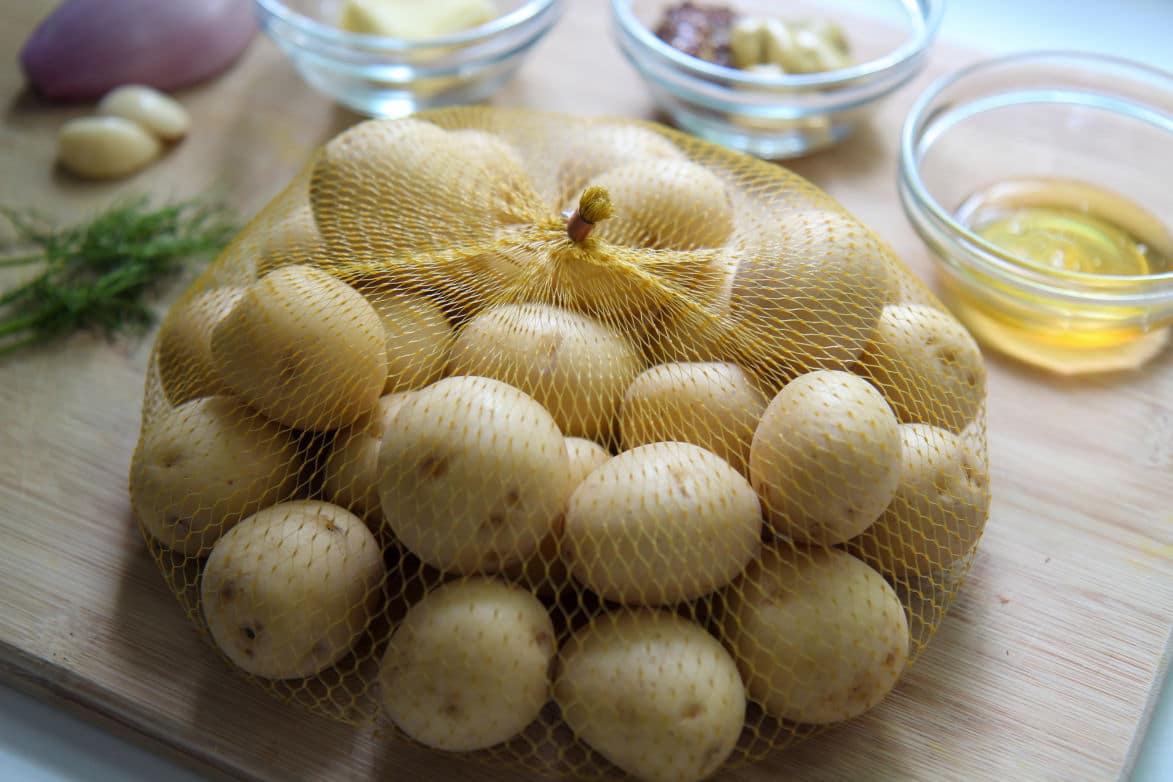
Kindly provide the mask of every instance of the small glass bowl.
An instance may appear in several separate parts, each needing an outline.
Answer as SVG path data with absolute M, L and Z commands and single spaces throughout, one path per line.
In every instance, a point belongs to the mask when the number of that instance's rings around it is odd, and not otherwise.
M 800 156 L 842 141 L 857 128 L 874 104 L 909 81 L 920 71 L 943 18 L 944 0 L 846 0 L 818 2 L 763 0 L 732 0 L 731 4 L 741 16 L 774 17 L 785 20 L 816 19 L 838 22 L 851 46 L 855 65 L 821 73 L 780 75 L 765 74 L 717 65 L 683 53 L 658 38 L 654 32 L 669 7 L 679 4 L 679 0 L 610 0 L 619 47 L 643 79 L 657 104 L 678 127 L 702 138 L 756 156 L 775 159 Z
M 899 173 L 899 194 L 910 221 L 937 258 L 942 298 L 981 342 L 994 349 L 1050 371 L 1065 374 L 1134 369 L 1160 353 L 1168 340 L 1173 316 L 1173 151 L 1173 75 L 1124 60 L 1082 53 L 1031 52 L 987 60 L 942 78 L 921 95 L 908 115 L 902 134 Z M 1024 180 L 1074 180 L 1122 196 L 1139 208 L 1116 206 L 1114 222 L 1147 245 L 1165 265 L 1146 275 L 1109 275 L 1045 268 L 1020 259 L 972 231 L 959 216 L 959 208 L 975 193 L 1005 181 Z M 1092 200 L 1064 206 L 1088 212 Z
M 308 84 L 360 114 L 381 117 L 401 117 L 427 108 L 479 102 L 493 94 L 512 76 L 528 52 L 555 24 L 561 14 L 562 0 L 496 0 L 502 15 L 483 25 L 436 39 L 413 41 L 349 32 L 334 26 L 343 9 L 340 0 L 254 0 L 261 27 L 282 50 Z

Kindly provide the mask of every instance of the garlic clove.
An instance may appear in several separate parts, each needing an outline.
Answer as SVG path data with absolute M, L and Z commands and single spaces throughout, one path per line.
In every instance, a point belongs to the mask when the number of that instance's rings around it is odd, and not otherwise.
M 116 178 L 126 176 L 140 169 L 158 157 L 162 148 L 160 140 L 133 121 L 120 117 L 84 117 L 67 121 L 60 129 L 57 140 L 57 156 L 62 166 L 78 176 L 94 179 Z
M 153 88 L 143 85 L 127 85 L 117 88 L 106 95 L 98 105 L 98 114 L 120 117 L 133 121 L 165 141 L 174 141 L 184 137 L 190 126 L 190 116 L 181 104 L 171 97 Z

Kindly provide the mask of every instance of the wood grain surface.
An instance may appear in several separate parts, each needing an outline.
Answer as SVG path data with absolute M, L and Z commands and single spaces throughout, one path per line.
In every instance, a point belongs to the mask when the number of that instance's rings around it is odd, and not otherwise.
M 873 712 L 758 764 L 725 772 L 721 780 L 1112 780 L 1123 774 L 1168 650 L 1173 600 L 1173 350 L 1140 371 L 1073 380 L 1060 380 L 989 355 L 989 424 L 994 504 L 972 573 L 935 639 L 892 696 Z M 0 675 L 223 776 L 278 780 L 513 780 L 518 774 L 396 744 L 301 712 L 236 677 L 185 621 L 133 526 L 125 480 L 137 435 L 149 337 L 108 342 L 85 335 L 0 361 Z M 246 219 L 281 187 L 315 146 L 357 119 L 307 90 L 271 44 L 259 37 L 235 68 L 215 82 L 180 95 L 195 117 L 193 134 L 158 164 L 120 185 L 77 183 L 53 169 L 53 134 L 62 120 L 86 112 L 86 106 L 49 106 L 26 92 L 12 56 L 0 68 L 0 201 L 74 219 L 132 189 L 177 197 L 218 187 Z M 594 0 L 571 0 L 562 21 L 495 103 L 571 112 L 653 118 L 654 112 L 636 77 L 611 42 L 606 5 Z M 895 190 L 897 136 L 906 109 L 930 78 L 974 56 L 940 44 L 925 75 L 891 99 L 857 136 L 835 149 L 792 164 L 888 240 L 916 273 L 931 281 L 930 259 L 901 213 Z M 0 1 L 0 50 L 13 53 L 53 2 Z

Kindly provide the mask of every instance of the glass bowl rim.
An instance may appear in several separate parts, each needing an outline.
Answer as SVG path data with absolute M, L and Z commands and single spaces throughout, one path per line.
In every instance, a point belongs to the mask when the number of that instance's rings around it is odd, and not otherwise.
M 1114 292 L 1104 286 L 1117 286 L 1123 295 L 1151 287 L 1159 289 L 1170 285 L 1169 295 L 1173 298 L 1173 269 L 1147 275 L 1111 275 L 1072 271 L 1034 270 L 1029 265 L 970 230 L 955 219 L 928 190 L 920 175 L 920 158 L 917 154 L 918 143 L 932 123 L 925 112 L 946 90 L 971 77 L 999 67 L 1058 62 L 1091 66 L 1098 70 L 1109 67 L 1128 71 L 1165 85 L 1164 94 L 1173 97 L 1173 73 L 1122 57 L 1075 50 L 1056 49 L 1020 52 L 986 58 L 941 76 L 924 90 L 910 107 L 901 132 L 899 152 L 899 173 L 901 190 L 907 193 L 911 207 L 944 228 L 952 244 L 963 251 L 965 265 L 979 271 L 995 274 L 1005 280 L 1044 289 L 1052 293 L 1089 293 L 1111 300 Z M 1088 101 L 1078 103 L 1155 125 L 1173 141 L 1173 115 L 1114 94 L 1110 100 Z M 1120 107 L 1136 109 L 1122 112 Z
M 394 52 L 412 52 L 444 47 L 458 47 L 485 41 L 530 21 L 561 2 L 561 0 L 527 0 L 517 8 L 482 25 L 448 35 L 424 40 L 410 40 L 372 34 L 350 32 L 326 24 L 290 8 L 284 0 L 253 0 L 255 6 L 262 14 L 277 19 L 318 42 L 330 45 L 351 45 Z
M 946 0 L 912 0 L 901 5 L 913 5 L 919 12 L 923 25 L 917 35 L 896 48 L 877 58 L 836 70 L 809 74 L 788 74 L 776 75 L 746 72 L 739 69 L 710 63 L 683 53 L 661 40 L 647 27 L 638 20 L 631 8 L 631 0 L 610 0 L 613 17 L 624 32 L 630 36 L 646 50 L 681 69 L 697 75 L 744 85 L 805 88 L 833 87 L 852 84 L 894 70 L 924 53 L 937 35 L 944 15 Z

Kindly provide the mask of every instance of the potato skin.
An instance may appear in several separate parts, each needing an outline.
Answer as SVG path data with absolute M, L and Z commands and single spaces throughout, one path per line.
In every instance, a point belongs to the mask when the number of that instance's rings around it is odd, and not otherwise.
M 714 637 L 689 619 L 663 611 L 642 610 L 605 613 L 571 637 L 560 653 L 560 669 L 553 691 L 566 722 L 579 738 L 630 775 L 651 782 L 689 782 L 703 779 L 717 770 L 733 750 L 743 727 L 746 707 L 744 686 L 733 659 Z
M 265 507 L 292 497 L 297 490 L 302 463 L 296 443 L 288 433 L 233 397 L 212 396 L 191 400 L 161 413 L 148 426 L 131 463 L 129 490 L 136 516 L 153 538 L 175 551 L 190 556 L 205 556 L 219 537 L 245 517 Z
M 360 519 L 339 507 L 316 501 L 294 501 L 269 507 L 244 520 L 216 542 L 201 579 L 201 602 L 207 625 L 217 646 L 239 667 L 252 674 L 271 679 L 295 678 L 313 675 L 330 666 L 347 653 L 368 624 L 380 597 L 380 585 L 385 575 L 380 546 Z
M 626 450 L 649 443 L 676 441 L 693 443 L 719 456 L 740 472 L 747 475 L 751 442 L 759 420 L 769 401 L 764 393 L 742 369 L 731 363 L 698 363 L 683 362 L 662 364 L 649 368 L 636 377 L 625 393 L 620 412 L 621 447 Z
M 900 469 L 901 445 L 898 421 L 881 394 L 865 380 L 847 372 L 820 370 L 802 375 L 785 386 L 769 404 L 754 434 L 750 456 L 750 478 L 761 498 L 769 521 L 777 532 L 799 541 L 830 545 L 843 542 L 861 533 L 876 520 L 895 494 Z
M 885 307 L 858 366 L 858 371 L 871 379 L 889 402 L 901 423 L 924 423 L 959 433 L 976 418 L 984 403 L 986 392 L 986 370 L 977 344 L 964 326 L 950 314 L 930 306 L 904 303 Z
M 383 390 L 384 394 L 421 388 L 440 378 L 444 370 L 453 334 L 450 324 L 440 308 L 422 296 L 382 291 L 371 291 L 366 296 L 382 323 L 386 336 L 387 377 Z
M 622 395 L 643 364 L 637 349 L 617 330 L 578 313 L 545 304 L 508 304 L 486 310 L 468 323 L 458 335 L 451 351 L 449 374 L 486 376 L 512 385 L 537 399 L 553 416 L 564 435 L 581 437 L 605 443 L 610 441 Z
M 908 624 L 900 599 L 879 573 L 849 554 L 837 549 L 792 549 L 783 544 L 765 551 L 724 594 L 723 638 L 735 657 L 750 697 L 774 717 L 804 723 L 825 724 L 852 718 L 876 706 L 895 685 L 903 671 L 909 648 Z
M 375 407 L 387 377 L 384 328 L 373 308 L 357 291 L 320 269 L 295 265 L 278 268 L 252 284 L 212 333 L 212 353 L 221 375 L 240 397 L 277 422 L 294 428 L 325 432 L 353 423 Z
M 976 546 L 988 517 L 990 499 L 985 466 L 975 447 L 947 430 L 924 424 L 901 424 L 902 464 L 899 483 L 894 499 L 874 525 L 850 543 L 852 552 L 883 573 L 899 578 L 930 576 L 959 562 Z
M 660 159 L 680 161 L 686 159 L 683 153 L 674 143 L 654 131 L 628 123 L 621 124 L 600 122 L 584 126 L 575 134 L 556 169 L 556 180 L 550 203 L 555 206 L 563 205 L 577 195 L 599 175 L 628 164 L 651 159 Z
M 879 317 L 890 288 L 887 259 L 881 246 L 861 224 L 842 214 L 824 210 L 791 211 L 779 220 L 774 237 L 768 237 L 763 246 L 743 259 L 734 279 L 731 296 L 731 318 L 743 329 L 744 354 L 738 362 L 776 380 L 816 369 L 847 369 L 862 352 Z
M 561 552 L 565 520 L 559 518 L 539 545 L 538 551 L 528 557 L 521 563 L 517 563 L 502 571 L 511 580 L 519 582 L 543 597 L 552 597 L 571 585 L 572 580 Z M 594 441 L 569 436 L 565 440 L 569 461 L 572 491 L 596 468 L 610 459 L 612 455 Z
M 322 472 L 322 492 L 327 501 L 345 508 L 367 520 L 369 526 L 382 526 L 378 492 L 378 455 L 383 434 L 390 421 L 411 392 L 396 392 L 381 397 L 375 410 L 366 418 L 354 425 L 338 432 L 334 438 Z
M 733 580 L 759 551 L 762 519 L 759 501 L 748 481 L 721 458 L 690 443 L 653 443 L 619 454 L 592 472 L 571 495 L 563 537 L 563 555 L 577 580 L 604 598 L 627 605 L 663 605 L 694 599 L 717 589 Z
M 606 462 L 611 458 L 611 454 L 599 444 L 593 441 L 577 437 L 566 437 L 565 441 L 571 472 L 573 486 L 577 487 L 592 471 Z
M 161 386 L 169 402 L 174 405 L 205 396 L 230 394 L 231 390 L 218 374 L 212 354 L 211 337 L 214 329 L 244 293 L 243 287 L 227 286 L 204 291 L 179 303 L 169 311 L 160 328 L 156 343 L 156 364 Z
M 378 460 L 380 504 L 387 523 L 402 543 L 429 565 L 459 573 L 495 572 L 529 556 L 562 518 L 572 486 L 564 438 L 549 413 L 536 400 L 510 385 L 484 377 L 450 377 L 411 394 L 385 428 Z
M 379 675 L 380 693 L 385 711 L 400 729 L 424 745 L 447 751 L 470 751 L 489 747 L 511 739 L 536 719 L 549 696 L 548 672 L 556 652 L 554 627 L 541 602 L 526 590 L 493 579 L 473 578 L 444 584 L 411 607 L 393 635 L 381 663 Z

